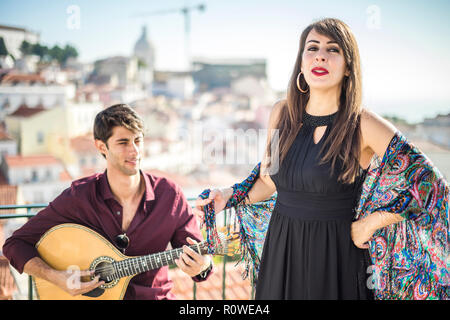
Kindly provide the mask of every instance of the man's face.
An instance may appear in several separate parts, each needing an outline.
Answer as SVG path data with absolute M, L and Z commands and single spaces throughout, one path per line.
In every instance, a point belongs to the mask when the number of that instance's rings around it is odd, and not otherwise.
M 128 176 L 135 175 L 139 173 L 141 157 L 144 153 L 143 150 L 143 134 L 140 132 L 134 132 L 127 129 L 124 127 L 118 126 L 113 128 L 112 132 L 112 136 L 108 139 L 106 144 L 99 140 L 96 140 L 97 147 L 106 157 L 108 168 L 115 169 Z

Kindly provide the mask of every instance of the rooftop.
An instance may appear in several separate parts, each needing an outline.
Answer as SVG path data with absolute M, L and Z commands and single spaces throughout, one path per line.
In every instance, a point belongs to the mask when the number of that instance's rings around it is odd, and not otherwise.
M 245 65 L 262 64 L 266 64 L 266 59 L 262 58 L 213 58 L 201 57 L 197 57 L 193 59 L 193 63 L 196 64 L 222 65 Z
M 28 83 L 41 83 L 45 84 L 46 83 L 45 79 L 41 76 L 37 74 L 28 74 L 8 73 L 10 74 L 6 74 L 1 80 L 1 83 L 4 84 Z
M 25 104 L 23 104 L 19 106 L 20 107 L 8 116 L 20 117 L 25 118 L 30 117 L 45 110 L 46 110 L 42 105 L 38 105 L 38 106 L 33 108 L 29 107 Z
M 7 205 L 16 204 L 17 202 L 17 191 L 18 187 L 16 186 L 5 184 L 1 184 L 0 187 L 0 205 Z M 2 210 L 1 209 L 0 214 L 7 214 L 16 213 L 15 210 Z
M 235 266 L 236 262 L 231 262 L 226 264 L 225 291 L 225 299 L 230 300 L 250 300 L 252 291 L 250 281 L 248 278 L 243 281 L 242 277 L 243 268 L 242 265 Z M 206 281 L 200 282 L 197 283 L 196 296 L 196 300 L 222 300 L 223 270 L 223 263 L 214 264 L 214 271 Z M 169 270 L 169 276 L 175 285 L 172 291 L 179 300 L 193 300 L 193 280 L 181 270 L 177 268 Z
M 70 139 L 70 145 L 73 150 L 77 153 L 90 154 L 96 154 L 99 152 L 96 148 L 94 143 L 94 139 L 92 134 L 86 134 L 88 135 L 78 136 Z
M 18 168 L 19 167 L 38 166 L 59 165 L 62 163 L 58 159 L 53 156 L 49 155 L 38 155 L 28 156 L 16 155 L 14 156 L 10 155 L 6 155 L 5 160 L 9 168 L 14 167 Z

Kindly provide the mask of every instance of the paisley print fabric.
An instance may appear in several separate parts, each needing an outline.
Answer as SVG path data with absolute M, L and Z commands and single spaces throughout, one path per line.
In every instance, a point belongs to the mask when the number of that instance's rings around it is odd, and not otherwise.
M 392 139 L 381 161 L 377 161 L 369 171 L 363 184 L 359 203 L 356 209 L 358 219 L 379 211 L 400 214 L 406 220 L 376 231 L 370 242 L 370 254 L 372 259 L 375 296 L 379 299 L 448 299 L 450 287 L 449 234 L 449 217 L 448 212 L 449 190 L 448 183 L 439 171 L 425 155 L 398 131 Z

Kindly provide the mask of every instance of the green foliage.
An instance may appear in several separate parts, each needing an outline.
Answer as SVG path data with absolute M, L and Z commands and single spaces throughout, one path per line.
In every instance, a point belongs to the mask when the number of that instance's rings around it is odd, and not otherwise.
M 3 37 L 0 37 L 0 56 L 4 56 L 8 55 L 8 53 Z
M 31 54 L 39 56 L 41 61 L 51 61 L 56 60 L 59 64 L 64 65 L 70 57 L 74 58 L 78 57 L 78 52 L 76 48 L 68 44 L 67 43 L 63 49 L 59 45 L 55 45 L 51 48 L 45 46 L 38 43 L 34 44 L 31 44 L 24 40 L 21 45 L 20 49 L 23 55 L 29 55 Z
M 24 40 L 19 48 L 23 56 L 32 54 L 33 46 L 32 44 Z

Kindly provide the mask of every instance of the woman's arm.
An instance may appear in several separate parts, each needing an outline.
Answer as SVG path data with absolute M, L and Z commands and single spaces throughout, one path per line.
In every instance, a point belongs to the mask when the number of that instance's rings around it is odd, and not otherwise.
M 382 159 L 389 145 L 397 130 L 390 122 L 384 119 L 375 113 L 367 109 L 363 109 L 361 116 L 362 151 L 368 149 L 372 151 L 372 153 L 376 153 L 378 157 Z
M 352 223 L 351 230 L 351 236 L 354 243 L 356 247 L 363 249 L 367 249 L 369 247 L 367 243 L 375 232 L 379 229 L 386 227 L 392 224 L 400 222 L 404 220 L 404 219 L 401 215 L 391 213 L 379 211 L 372 214 L 362 219 L 356 221 Z
M 374 153 L 382 159 L 396 131 L 396 129 L 391 123 L 369 110 L 363 109 L 361 116 L 362 150 L 373 154 Z M 397 214 L 379 211 L 357 221 L 352 224 L 351 233 L 352 238 L 356 246 L 360 248 L 368 248 L 367 242 L 377 230 L 398 222 L 399 222 L 405 219 Z

